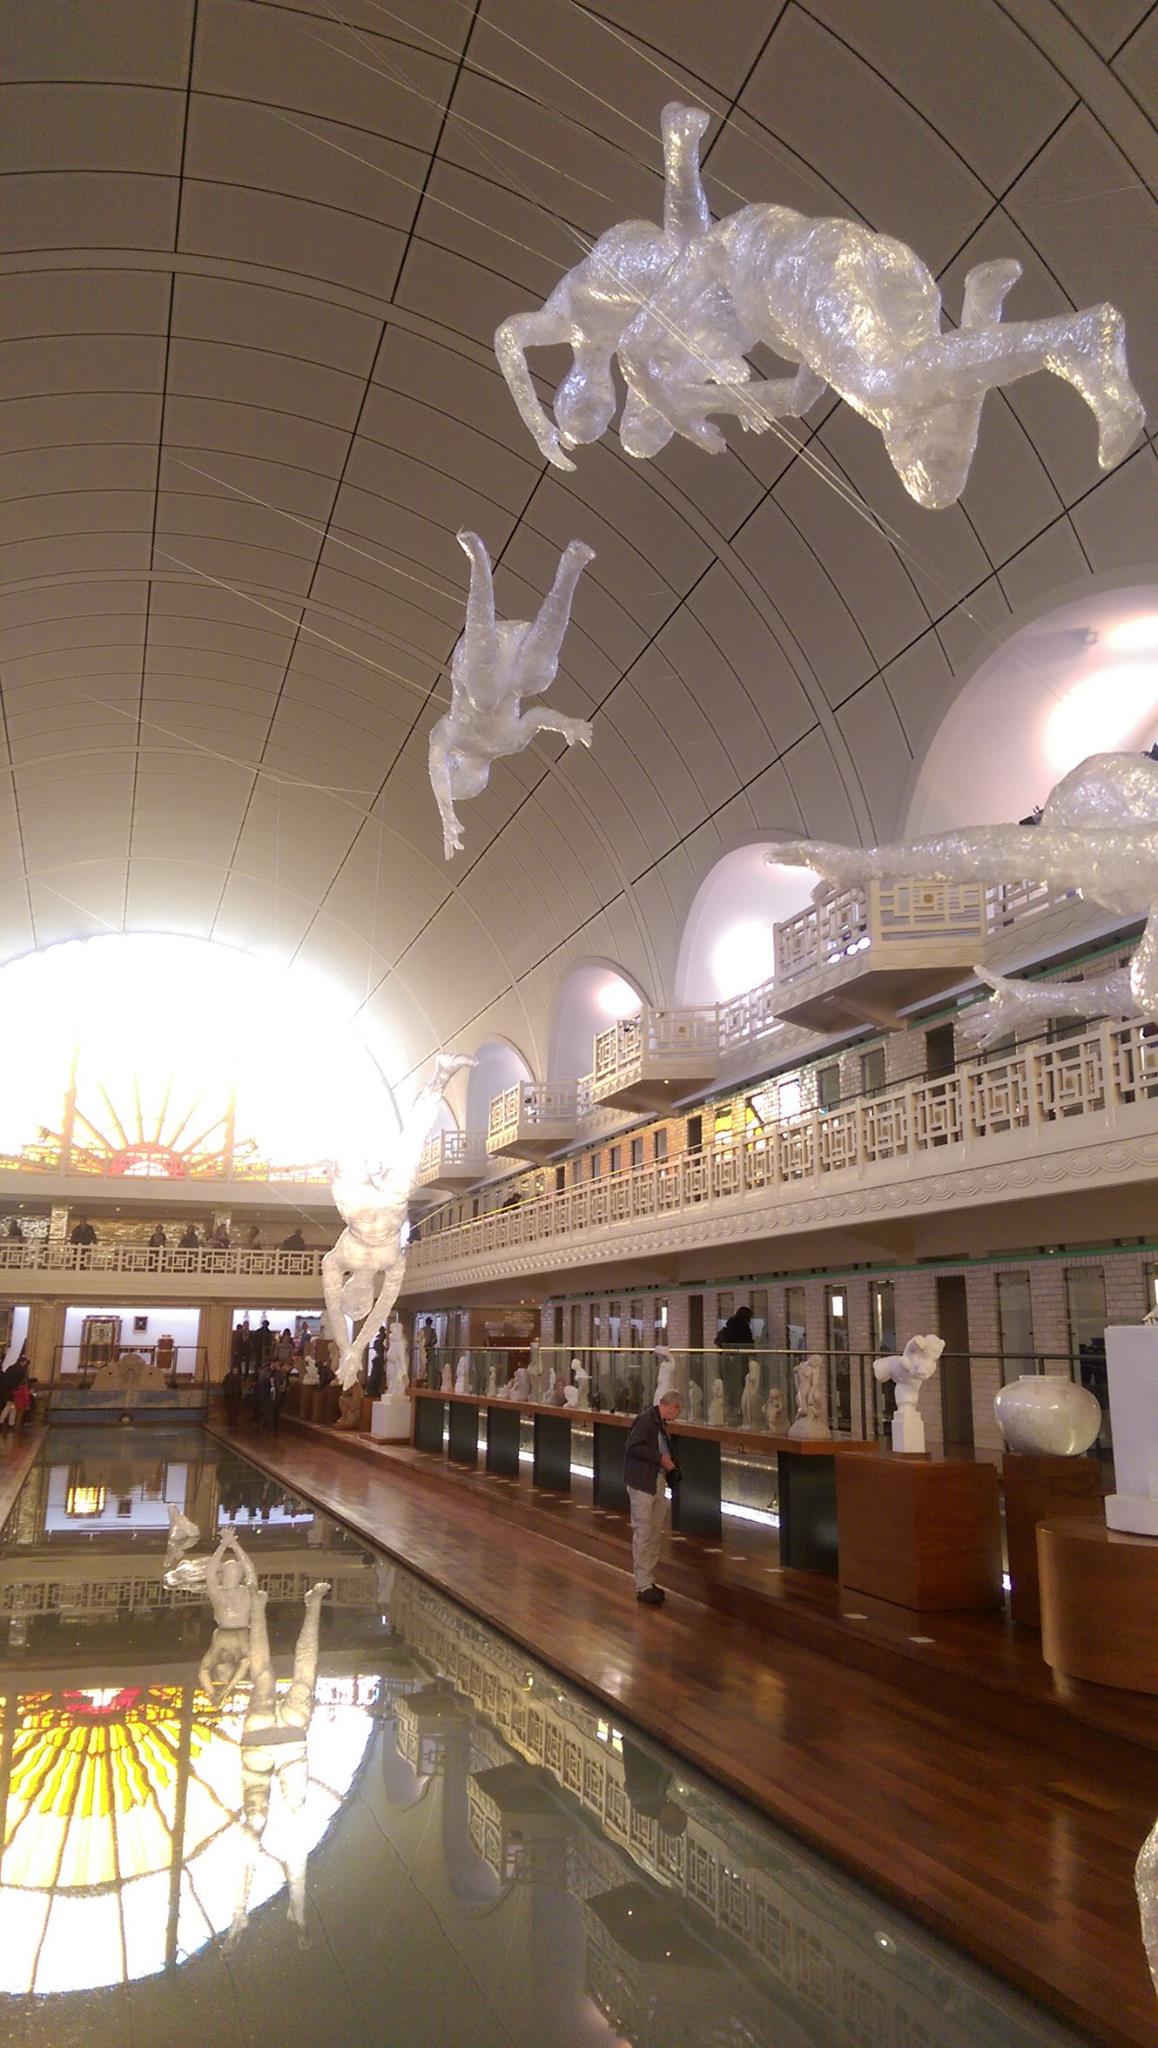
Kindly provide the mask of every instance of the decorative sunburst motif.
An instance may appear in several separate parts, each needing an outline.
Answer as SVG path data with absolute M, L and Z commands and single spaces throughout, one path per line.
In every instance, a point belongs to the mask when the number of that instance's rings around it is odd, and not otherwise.
M 12 1993 L 75 1991 L 132 1980 L 181 1963 L 228 1927 L 248 1854 L 242 1815 L 241 1743 L 246 1700 L 242 1692 L 217 1709 L 196 1687 L 158 1686 L 24 1694 L 12 1702 L 11 1769 L 0 1866 L 0 1991 Z M 309 1781 L 301 1831 L 307 1849 L 322 1837 L 347 1794 L 373 1728 L 374 1680 L 323 1681 L 307 1742 Z M 288 1817 L 280 1813 L 275 1795 L 247 1897 L 251 1914 L 289 1881 Z

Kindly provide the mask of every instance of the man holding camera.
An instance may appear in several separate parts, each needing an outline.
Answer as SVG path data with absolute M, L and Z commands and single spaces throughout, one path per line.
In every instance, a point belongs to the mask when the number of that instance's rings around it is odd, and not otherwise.
M 667 1431 L 678 1418 L 681 1406 L 679 1395 L 671 1391 L 635 1418 L 625 1445 L 624 1473 L 631 1513 L 633 1570 L 637 1601 L 654 1607 L 662 1604 L 666 1595 L 653 1581 L 668 1521 L 668 1485 L 678 1480 L 679 1473 Z

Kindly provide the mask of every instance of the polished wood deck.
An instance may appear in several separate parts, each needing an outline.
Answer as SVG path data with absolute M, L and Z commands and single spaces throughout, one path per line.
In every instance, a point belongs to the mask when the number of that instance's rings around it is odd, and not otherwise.
M 1143 1713 L 1135 1724 L 1118 1701 L 1119 1728 L 1077 1722 L 1040 1704 L 1038 1714 L 974 1715 L 966 1685 L 945 1685 L 943 1699 L 915 1681 L 920 1644 L 878 1653 L 879 1669 L 863 1669 L 838 1647 L 872 1623 L 834 1618 L 827 1655 L 695 1592 L 691 1564 L 663 1574 L 673 1592 L 661 1611 L 638 1607 L 627 1571 L 578 1541 L 584 1506 L 522 1506 L 499 1493 L 489 1505 L 483 1480 L 460 1484 L 437 1460 L 345 1450 L 328 1432 L 300 1429 L 274 1439 L 220 1429 L 238 1448 L 782 1824 L 1100 2042 L 1151 2048 L 1158 2018 L 1139 1933 L 1131 1866 L 1158 1810 L 1158 1757 Z M 969 1625 L 957 1616 L 937 1618 L 957 1631 Z M 548 1532 L 532 1524 L 531 1511 L 552 1521 Z M 801 1578 L 761 1565 L 769 1578 Z M 745 1525 L 743 1560 L 754 1566 Z

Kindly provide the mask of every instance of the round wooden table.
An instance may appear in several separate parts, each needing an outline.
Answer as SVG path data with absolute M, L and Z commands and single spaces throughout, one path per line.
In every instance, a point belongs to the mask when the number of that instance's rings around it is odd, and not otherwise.
M 1074 1678 L 1127 1690 L 1158 1695 L 1158 1538 L 1110 1531 L 1099 1518 L 1051 1518 L 1039 1523 L 1037 1533 L 1043 1658 L 1051 1668 Z

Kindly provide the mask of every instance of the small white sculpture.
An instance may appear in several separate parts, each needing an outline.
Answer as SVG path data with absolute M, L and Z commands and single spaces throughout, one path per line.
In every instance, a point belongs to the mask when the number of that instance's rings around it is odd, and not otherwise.
M 709 122 L 703 111 L 671 103 L 662 114 L 665 174 L 664 227 L 636 219 L 604 233 L 584 260 L 564 275 L 541 309 L 505 320 L 495 335 L 496 356 L 517 405 L 541 452 L 559 469 L 572 469 L 564 448 L 598 440 L 615 416 L 612 358 L 616 356 L 628 391 L 619 430 L 625 452 L 640 458 L 656 455 L 675 432 L 714 452 L 726 446 L 710 415 L 733 412 L 748 431 L 764 432 L 777 417 L 802 415 L 830 388 L 882 432 L 890 460 L 910 495 L 929 509 L 952 504 L 966 485 L 985 392 L 1045 369 L 1073 384 L 1099 423 L 1099 465 L 1109 469 L 1125 455 L 1145 422 L 1141 403 L 1129 379 L 1122 316 L 1108 304 L 1028 323 L 1002 324 L 1002 306 L 1022 267 L 1011 259 L 984 263 L 967 272 L 960 326 L 943 333 L 941 294 L 930 271 L 907 245 L 843 218 L 811 219 L 777 205 L 747 205 L 713 227 L 699 172 L 699 141 Z M 530 381 L 525 350 L 559 344 L 570 346 L 574 364 L 555 394 L 553 427 Z M 794 377 L 753 382 L 747 355 L 761 342 L 798 368 Z
M 571 1373 L 574 1384 L 568 1391 L 568 1404 L 586 1410 L 590 1404 L 588 1394 L 590 1374 L 579 1359 L 573 1359 L 571 1363 Z M 572 1392 L 575 1396 L 574 1401 L 569 1400 Z
M 452 1371 L 449 1361 L 442 1364 L 440 1375 L 440 1392 L 449 1393 L 455 1391 L 453 1382 Z
M 320 1379 L 316 1359 L 311 1355 L 306 1358 L 301 1377 L 301 1383 L 303 1387 L 317 1387 L 320 1383 Z
M 595 552 L 584 543 L 572 540 L 563 551 L 552 588 L 533 621 L 496 620 L 491 560 L 479 535 L 461 530 L 456 537 L 472 562 L 465 628 L 452 657 L 452 707 L 432 728 L 429 743 L 429 777 L 443 824 L 444 854 L 449 861 L 463 847 L 462 830 L 454 802 L 476 796 L 486 789 L 493 760 L 519 753 L 542 731 L 557 731 L 568 744 L 591 745 L 592 728 L 589 722 L 539 706 L 521 712 L 521 699 L 545 693 L 554 681 L 578 577 Z
M 1022 1022 L 1065 1015 L 1083 1018 L 1135 1014 L 1158 1022 L 1158 763 L 1145 754 L 1092 755 L 1063 778 L 1050 793 L 1037 826 L 988 825 L 867 849 L 809 841 L 778 843 L 769 862 L 812 867 L 830 886 L 845 887 L 879 879 L 1004 882 L 1039 881 L 1061 891 L 1077 887 L 1085 897 L 1124 917 L 1145 917 L 1148 922 L 1128 966 L 1073 983 L 1019 981 L 974 969 L 993 992 L 993 1000 L 963 1012 L 957 1026 L 963 1037 L 981 1046 L 1006 1035 Z
M 530 1403 L 534 1398 L 529 1370 L 526 1366 L 520 1366 L 515 1370 L 507 1391 L 507 1398 L 520 1404 Z
M 712 1426 L 724 1426 L 726 1422 L 724 1384 L 722 1378 L 716 1378 L 713 1383 L 708 1412 L 708 1423 Z
M 1135 1881 L 1140 1913 L 1142 1938 L 1155 1988 L 1158 1993 L 1158 1821 L 1141 1848 L 1135 1867 Z
M 393 1317 L 390 1322 L 386 1358 L 387 1376 L 386 1383 L 388 1396 L 404 1396 L 408 1393 L 409 1375 L 406 1339 L 399 1317 Z
M 580 1398 L 579 1389 L 573 1385 L 563 1387 L 563 1399 L 565 1407 L 576 1409 L 580 1406 Z
M 428 1337 L 424 1326 L 416 1320 L 413 1336 L 412 1357 L 415 1385 L 426 1386 L 428 1381 Z
M 577 1404 L 577 1390 L 569 1385 L 561 1369 L 556 1373 L 547 1397 L 547 1404 L 556 1407 L 573 1406 Z
M 656 1405 L 668 1394 L 678 1392 L 676 1360 L 670 1350 L 664 1346 L 656 1346 L 655 1350 L 658 1366 L 654 1400 Z
M 454 1392 L 464 1395 L 470 1393 L 470 1361 L 469 1354 L 465 1353 L 460 1356 L 455 1377 Z
M 488 1398 L 493 1399 L 498 1398 L 497 1389 L 497 1366 L 493 1359 L 488 1368 L 486 1384 L 486 1394 Z
M 896 1407 L 892 1424 L 892 1448 L 897 1453 L 922 1454 L 926 1447 L 924 1423 L 918 1412 L 919 1397 L 923 1383 L 934 1374 L 945 1346 L 945 1340 L 935 1335 L 911 1337 L 901 1354 L 876 1360 L 873 1365 L 874 1376 L 882 1385 L 892 1379 L 896 1387 Z
M 789 1436 L 801 1439 L 826 1439 L 830 1433 L 824 1414 L 824 1393 L 823 1388 L 824 1362 L 819 1356 L 812 1354 L 800 1360 L 794 1369 L 794 1380 L 797 1408 L 796 1416 L 788 1431 Z
M 696 1423 L 701 1422 L 703 1415 L 703 1394 L 699 1379 L 691 1379 L 689 1389 L 689 1418 L 691 1422 Z
M 756 1429 L 760 1427 L 763 1410 L 760 1383 L 760 1367 L 758 1361 L 753 1360 L 749 1363 L 745 1381 L 741 1395 L 741 1419 L 743 1428 Z
M 765 1426 L 770 1433 L 781 1433 L 784 1428 L 785 1417 L 783 1396 L 778 1386 L 774 1386 L 770 1389 L 765 1406 Z
M 420 1155 L 448 1083 L 457 1070 L 475 1063 L 470 1057 L 439 1055 L 432 1074 L 407 1112 L 384 1161 L 372 1163 L 364 1159 L 338 1164 L 332 1179 L 333 1199 L 346 1224 L 338 1240 L 322 1261 L 322 1278 L 328 1328 L 339 1352 L 338 1382 L 347 1389 L 359 1378 L 371 1335 L 385 1322 L 397 1299 L 406 1263 L 400 1236 Z M 354 1321 L 354 1335 L 349 1334 L 347 1317 Z

